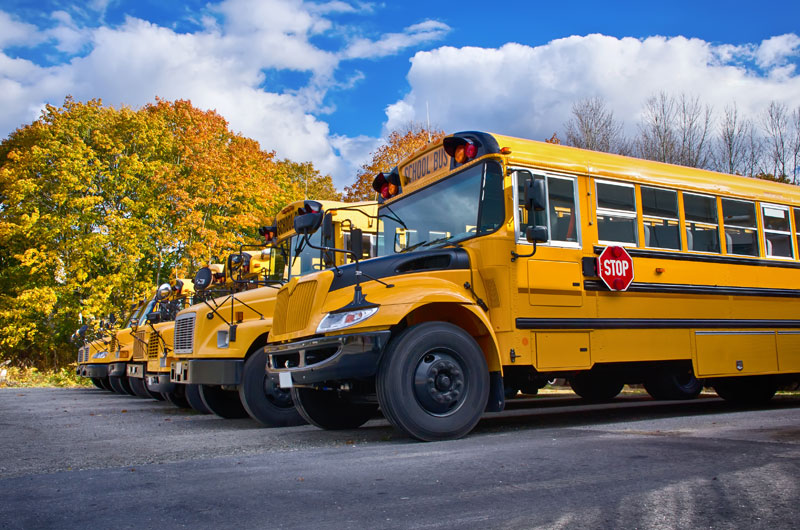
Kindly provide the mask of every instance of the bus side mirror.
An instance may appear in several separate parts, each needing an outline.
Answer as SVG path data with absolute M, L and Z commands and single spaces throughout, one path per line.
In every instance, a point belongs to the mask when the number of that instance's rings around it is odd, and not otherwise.
M 86 333 L 88 329 L 88 325 L 85 324 L 81 326 L 78 331 L 78 334 L 81 339 L 84 339 L 86 335 Z
M 360 229 L 352 229 L 350 236 L 350 249 L 352 253 L 356 255 L 359 260 L 363 257 L 363 231 Z
M 526 238 L 528 242 L 535 243 L 546 243 L 548 240 L 548 230 L 546 226 L 528 226 L 526 229 Z
M 197 271 L 193 281 L 194 287 L 196 291 L 202 291 L 206 289 L 210 286 L 212 282 L 213 276 L 212 270 L 208 267 L 203 267 Z
M 322 223 L 324 215 L 321 204 L 315 201 L 305 201 L 304 207 L 300 209 L 294 218 L 293 225 L 296 233 L 302 235 L 310 235 L 316 232 Z
M 326 213 L 323 218 L 321 227 L 322 231 L 321 236 L 321 243 L 323 247 L 335 247 L 334 232 L 333 222 L 331 213 Z M 335 264 L 335 254 L 331 251 L 323 251 L 322 257 L 323 259 L 325 268 L 332 268 Z
M 524 189 L 524 207 L 529 211 L 541 211 L 546 209 L 546 193 L 544 179 L 535 179 L 531 174 L 531 177 L 525 180 Z
M 160 323 L 162 315 L 160 311 L 155 311 L 147 314 L 147 320 L 152 324 Z

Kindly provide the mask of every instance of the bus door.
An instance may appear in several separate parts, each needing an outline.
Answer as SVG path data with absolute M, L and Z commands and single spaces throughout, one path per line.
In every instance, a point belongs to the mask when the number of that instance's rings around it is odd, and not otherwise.
M 587 316 L 586 300 L 583 284 L 581 241 L 581 228 L 577 177 L 550 174 L 527 170 L 519 170 L 515 172 L 516 236 L 517 253 L 521 256 L 515 262 L 518 297 L 517 329 L 523 332 L 527 329 L 532 330 L 530 338 L 532 362 L 538 370 L 573 369 L 591 367 L 589 330 L 571 329 L 575 326 L 558 324 Z M 528 219 L 528 211 L 523 207 L 525 182 L 531 178 L 544 181 L 546 193 L 546 207 L 542 211 L 530 212 L 534 219 Z M 548 241 L 537 244 L 536 251 L 531 257 L 532 245 L 526 240 L 525 233 L 528 225 L 547 226 Z

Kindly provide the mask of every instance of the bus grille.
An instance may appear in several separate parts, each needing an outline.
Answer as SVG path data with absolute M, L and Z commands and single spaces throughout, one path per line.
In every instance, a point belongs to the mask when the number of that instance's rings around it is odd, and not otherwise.
M 144 329 L 136 332 L 133 347 L 133 354 L 132 358 L 135 360 L 144 360 L 146 352 L 145 352 L 147 341 L 147 333 Z
M 180 354 L 191 354 L 193 351 L 193 347 L 196 313 L 188 313 L 178 316 L 175 321 L 174 334 L 174 343 L 173 348 L 175 353 Z
M 287 288 L 282 288 L 279 292 L 277 297 L 273 322 L 273 333 L 277 334 L 290 333 L 304 329 L 307 325 L 312 307 L 317 284 L 315 280 L 299 283 L 294 291 L 290 296 Z
M 147 348 L 147 359 L 154 360 L 158 359 L 159 342 L 159 338 L 155 332 L 150 334 L 149 340 Z

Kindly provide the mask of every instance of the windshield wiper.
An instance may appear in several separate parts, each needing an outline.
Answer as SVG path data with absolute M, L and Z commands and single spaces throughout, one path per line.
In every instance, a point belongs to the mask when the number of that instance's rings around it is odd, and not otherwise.
M 398 253 L 402 253 L 409 252 L 427 243 L 427 241 L 423 241 L 421 242 L 413 245 L 409 247 L 407 247 L 399 251 Z
M 424 243 L 425 246 L 431 246 L 440 243 L 448 242 L 447 241 L 452 236 L 446 236 L 434 240 L 429 242 Z

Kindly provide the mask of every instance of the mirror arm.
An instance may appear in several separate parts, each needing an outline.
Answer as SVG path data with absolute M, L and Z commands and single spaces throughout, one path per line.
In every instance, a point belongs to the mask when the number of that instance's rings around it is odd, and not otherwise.
M 537 249 L 537 245 L 536 241 L 532 241 L 533 245 L 532 252 L 529 254 L 522 255 L 515 252 L 516 251 L 511 251 L 511 262 L 515 262 L 517 258 L 524 258 L 531 257 L 535 254 Z

